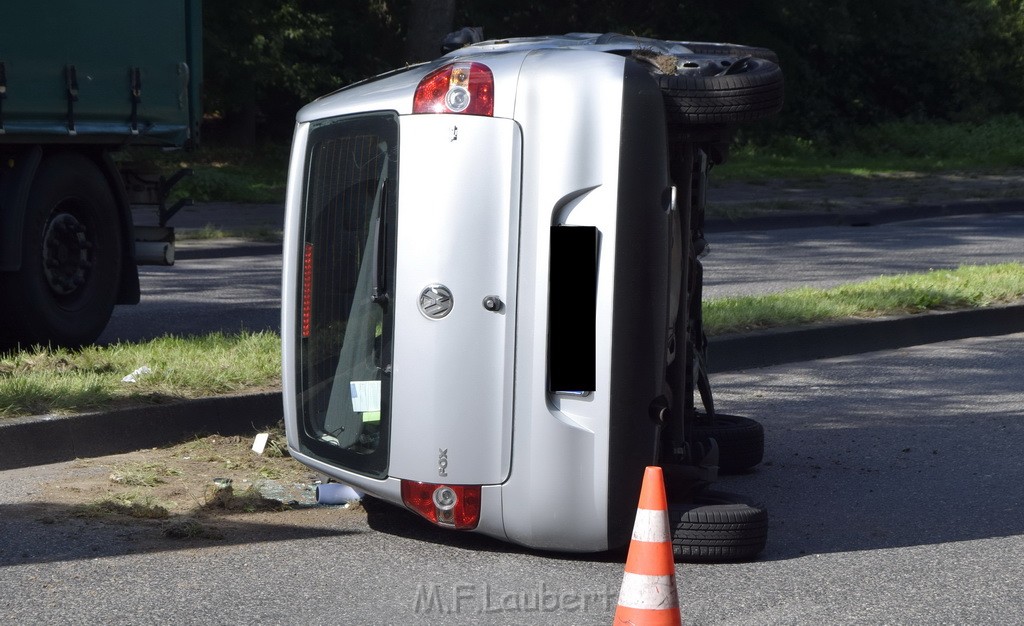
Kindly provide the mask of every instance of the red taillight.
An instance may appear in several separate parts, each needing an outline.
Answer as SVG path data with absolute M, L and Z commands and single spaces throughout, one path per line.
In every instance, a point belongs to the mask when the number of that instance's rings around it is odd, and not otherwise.
M 454 113 L 487 116 L 493 116 L 494 96 L 494 82 L 491 70 L 483 64 L 472 62 L 459 62 L 444 66 L 432 72 L 422 79 L 418 86 L 414 96 L 413 113 Z
M 304 245 L 303 262 L 302 285 L 301 326 L 301 337 L 308 338 L 311 333 L 313 278 L 313 255 L 314 249 L 312 244 L 307 243 Z
M 476 486 L 431 484 L 402 480 L 401 485 L 402 499 L 406 506 L 433 523 L 461 530 L 469 530 L 475 528 L 479 522 L 481 502 L 481 486 Z

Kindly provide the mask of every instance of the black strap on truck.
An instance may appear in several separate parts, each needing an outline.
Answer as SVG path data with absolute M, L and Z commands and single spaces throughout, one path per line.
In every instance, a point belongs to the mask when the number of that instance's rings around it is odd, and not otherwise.
M 6 65 L 5 61 L 0 61 L 0 134 L 5 134 L 5 130 L 3 112 L 3 103 L 7 96 L 7 86 Z
M 65 77 L 67 101 L 68 105 L 67 114 L 67 126 L 69 134 L 73 135 L 77 134 L 74 117 L 74 104 L 78 99 L 79 89 L 75 65 L 65 65 Z
M 129 79 L 130 85 L 130 98 L 132 104 L 130 125 L 131 135 L 139 135 L 138 122 L 138 106 L 141 101 L 141 72 L 139 67 L 134 67 L 130 69 L 130 75 Z

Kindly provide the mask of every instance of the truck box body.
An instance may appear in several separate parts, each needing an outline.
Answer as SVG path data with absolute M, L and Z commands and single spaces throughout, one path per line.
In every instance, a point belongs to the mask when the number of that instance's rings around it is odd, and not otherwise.
M 2 65 L 0 107 L 1 142 L 152 143 L 180 147 L 197 136 L 200 115 L 199 86 L 201 79 L 201 4 L 193 1 L 105 0 L 100 3 L 44 0 L 40 2 L 13 2 L 5 7 L 0 25 L 0 61 Z

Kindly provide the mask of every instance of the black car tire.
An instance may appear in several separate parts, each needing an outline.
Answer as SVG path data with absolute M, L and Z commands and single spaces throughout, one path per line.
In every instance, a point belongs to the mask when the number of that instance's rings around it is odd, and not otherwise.
M 693 439 L 699 441 L 712 438 L 718 443 L 719 453 L 719 472 L 726 474 L 744 472 L 759 464 L 763 460 L 764 448 L 764 429 L 761 423 L 746 417 L 717 413 L 713 424 L 706 415 L 699 414 L 693 425 Z
M 746 561 L 755 558 L 764 550 L 767 541 L 768 515 L 765 509 L 743 502 L 737 496 L 715 491 L 705 491 L 694 496 L 692 502 L 680 504 L 670 503 L 668 507 L 669 523 L 672 534 L 673 552 L 676 560 L 681 562 L 712 563 Z
M 665 99 L 668 126 L 703 124 L 725 124 L 756 121 L 774 116 L 781 110 L 784 99 L 784 81 L 782 72 L 778 65 L 767 60 L 751 57 L 735 59 L 726 57 L 680 57 L 683 66 L 679 73 L 668 74 L 659 72 L 652 72 L 660 87 Z

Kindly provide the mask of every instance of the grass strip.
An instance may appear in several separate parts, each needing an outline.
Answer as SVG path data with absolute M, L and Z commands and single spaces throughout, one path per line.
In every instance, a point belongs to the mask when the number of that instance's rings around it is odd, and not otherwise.
M 159 151 L 147 148 L 136 148 L 119 153 L 116 158 L 123 163 L 144 169 L 153 168 L 167 179 L 182 169 L 189 169 L 192 173 L 175 186 L 170 197 L 171 202 L 185 197 L 199 202 L 284 203 L 289 153 L 289 145 L 270 144 L 250 149 L 246 149 L 206 142 L 196 150 L 181 150 Z
M 234 238 L 263 243 L 280 243 L 283 239 L 283 230 L 267 227 L 260 227 L 240 230 L 222 229 L 210 223 L 199 229 L 177 229 L 175 235 L 176 241 L 199 241 L 222 240 L 228 238 Z
M 982 123 L 961 123 L 898 121 L 860 128 L 838 139 L 817 140 L 786 135 L 780 135 L 755 142 L 741 142 L 731 150 L 730 157 L 724 166 L 715 170 L 715 179 L 755 181 L 771 178 L 782 179 L 813 180 L 833 176 L 865 177 L 960 170 L 979 171 L 1015 169 L 1024 167 L 1024 119 L 1020 116 L 1009 115 L 992 118 Z
M 926 273 L 886 276 L 864 282 L 827 289 L 802 288 L 771 294 L 705 300 L 703 304 L 705 328 L 710 336 L 777 327 L 793 326 L 852 318 L 864 318 L 921 313 L 931 311 L 977 308 L 1024 299 L 1024 266 L 1018 262 L 986 266 L 962 266 L 953 270 L 934 270 Z
M 190 337 L 169 336 L 138 344 L 121 343 L 103 347 L 93 346 L 76 351 L 40 348 L 0 355 L 0 418 L 27 415 L 63 414 L 160 403 L 280 387 L 280 338 L 275 332 L 224 334 Z M 1009 263 L 876 278 L 870 281 L 828 289 L 802 288 L 774 294 L 706 300 L 704 304 L 704 322 L 709 335 L 715 335 L 844 319 L 920 313 L 927 311 L 975 308 L 1024 299 L 1024 264 Z M 123 382 L 123 378 L 145 366 L 151 371 L 135 375 L 138 382 Z M 126 482 L 142 479 L 125 476 Z
M 231 394 L 280 386 L 280 337 L 274 332 L 260 332 L 229 335 L 219 333 L 194 337 L 168 336 L 141 343 L 119 343 L 103 347 L 93 346 L 74 351 L 41 347 L 0 355 L 0 417 L 25 415 L 64 414 L 130 406 L 165 403 L 183 399 Z M 136 371 L 135 382 L 124 382 L 123 378 Z

